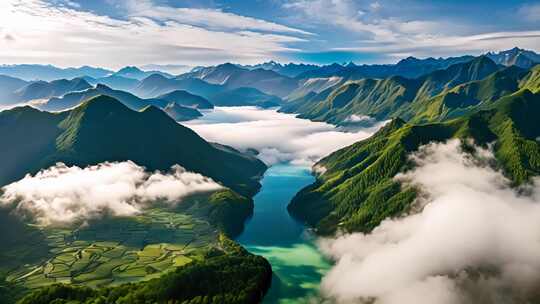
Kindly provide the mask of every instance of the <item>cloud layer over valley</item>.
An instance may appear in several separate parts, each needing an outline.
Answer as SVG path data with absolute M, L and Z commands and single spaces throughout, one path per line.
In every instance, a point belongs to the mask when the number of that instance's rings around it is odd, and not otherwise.
M 385 123 L 377 123 L 373 127 L 360 129 L 354 132 L 342 132 L 334 126 L 326 123 L 316 122 L 297 118 L 293 115 L 280 113 L 275 110 L 263 110 L 252 107 L 235 107 L 221 108 L 217 107 L 213 112 L 207 113 L 202 119 L 183 123 L 194 130 L 208 141 L 226 144 L 242 150 L 253 148 L 261 153 L 257 156 L 269 165 L 280 162 L 290 162 L 301 165 L 309 165 L 332 152 L 370 136 Z
M 191 194 L 216 190 L 223 187 L 210 179 L 197 173 L 189 172 L 179 166 L 173 166 L 168 174 L 159 172 L 149 173 L 142 167 L 130 161 L 117 163 L 104 163 L 86 168 L 72 167 L 60 164 L 38 172 L 35 176 L 28 175 L 24 178 L 2 188 L 2 194 L 0 198 L 0 206 L 15 205 L 15 211 L 22 215 L 29 215 L 38 223 L 42 225 L 67 224 L 77 221 L 98 217 L 108 214 L 118 216 L 127 216 L 139 213 L 149 204 L 156 201 L 162 201 L 173 204 L 177 203 L 183 198 Z
M 509 186 L 509 181 L 499 172 L 486 165 L 492 158 L 490 152 L 480 149 L 474 158 L 462 152 L 459 141 L 451 141 L 444 144 L 433 144 L 425 147 L 413 157 L 418 166 L 411 171 L 398 177 L 401 181 L 420 187 L 422 199 L 417 202 L 421 211 L 401 218 L 387 220 L 369 234 L 358 233 L 320 241 L 320 245 L 324 252 L 336 260 L 336 265 L 324 278 L 322 287 L 324 294 L 345 303 L 353 302 L 394 304 L 423 303 L 525 303 L 527 299 L 539 296 L 538 291 L 540 280 L 540 192 L 538 181 L 518 193 Z

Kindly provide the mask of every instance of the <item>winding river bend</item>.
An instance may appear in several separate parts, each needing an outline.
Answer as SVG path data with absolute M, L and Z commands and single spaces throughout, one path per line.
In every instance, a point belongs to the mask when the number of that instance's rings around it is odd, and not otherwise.
M 286 208 L 292 197 L 303 187 L 313 182 L 314 178 L 310 173 L 309 168 L 290 164 L 276 164 L 268 169 L 262 181 L 261 191 L 254 197 L 255 207 L 253 217 L 246 223 L 245 232 L 236 240 L 254 254 L 262 255 L 269 260 L 272 266 L 274 273 L 271 289 L 265 298 L 265 303 L 299 303 L 308 302 L 312 298 L 317 296 L 319 284 L 324 273 L 329 269 L 330 265 L 321 254 L 313 243 L 313 239 L 309 234 L 304 225 L 294 220 L 289 214 Z
M 310 167 L 316 160 L 332 152 L 369 136 L 378 129 L 380 125 L 351 132 L 344 132 L 332 125 L 297 118 L 293 115 L 280 113 L 273 109 L 261 109 L 253 107 L 217 107 L 198 119 L 184 123 L 207 140 L 229 145 L 241 150 L 254 149 L 259 153 L 258 157 L 270 166 L 261 182 L 263 186 L 254 198 L 254 214 L 247 222 L 243 233 L 236 240 L 254 254 L 262 255 L 270 261 L 274 272 L 272 286 L 265 299 L 265 303 L 308 303 L 318 296 L 321 279 L 331 266 L 315 246 L 313 237 L 302 223 L 295 221 L 288 213 L 287 206 L 294 195 L 305 186 L 313 182 L 315 178 L 311 175 Z

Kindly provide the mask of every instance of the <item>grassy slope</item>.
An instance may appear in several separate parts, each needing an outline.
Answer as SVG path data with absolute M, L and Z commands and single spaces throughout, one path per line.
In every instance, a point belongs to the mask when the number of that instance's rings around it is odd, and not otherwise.
M 534 94 L 527 90 L 523 90 L 500 99 L 481 111 L 442 123 L 415 125 L 396 119 L 372 137 L 335 152 L 315 164 L 326 169 L 316 182 L 299 192 L 289 206 L 289 211 L 296 217 L 318 228 L 319 233 L 332 233 L 339 227 L 349 231 L 368 231 L 374 228 L 385 218 L 396 215 L 406 210 L 416 196 L 415 189 L 403 187 L 392 178 L 409 167 L 408 156 L 420 146 L 433 141 L 442 141 L 452 138 L 473 138 L 480 146 L 495 141 L 495 155 L 504 171 L 517 185 L 526 182 L 531 176 L 540 174 L 540 145 L 536 139 L 540 134 L 540 122 L 537 118 L 540 113 L 540 94 Z

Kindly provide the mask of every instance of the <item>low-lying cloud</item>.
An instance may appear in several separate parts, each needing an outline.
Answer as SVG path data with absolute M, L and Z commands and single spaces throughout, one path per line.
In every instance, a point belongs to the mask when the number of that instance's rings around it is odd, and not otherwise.
M 183 123 L 194 130 L 208 141 L 223 143 L 242 150 L 253 148 L 260 152 L 259 158 L 269 165 L 281 162 L 290 162 L 300 165 L 309 165 L 332 152 L 366 138 L 370 136 L 385 123 L 375 123 L 372 127 L 359 129 L 354 132 L 344 132 L 332 125 L 325 123 L 296 118 L 294 115 L 281 113 L 271 109 L 264 110 L 253 107 L 230 107 L 224 108 L 218 107 L 213 112 L 209 112 L 202 119 Z
M 369 116 L 365 115 L 360 115 L 352 114 L 345 119 L 345 122 L 356 123 L 364 122 L 365 123 L 371 123 L 375 122 L 375 119 Z
M 18 181 L 3 187 L 0 199 L 0 206 L 14 205 L 18 213 L 31 216 L 33 220 L 42 225 L 66 224 L 91 218 L 101 217 L 105 214 L 117 216 L 126 216 L 138 214 L 152 202 L 161 201 L 173 204 L 178 202 L 183 198 L 191 194 L 216 190 L 223 187 L 211 179 L 197 173 L 189 172 L 177 165 L 173 166 L 169 173 L 156 172 L 152 173 L 147 172 L 144 167 L 139 166 L 131 161 L 115 163 L 105 163 L 85 168 L 69 167 L 61 163 L 41 171 L 33 176 L 29 175 Z
M 369 234 L 357 233 L 320 241 L 322 250 L 336 260 L 336 264 L 323 280 L 322 289 L 326 296 L 334 298 L 339 302 L 350 303 L 418 304 L 425 303 L 525 303 L 539 296 L 540 270 L 540 193 L 538 181 L 518 193 L 510 187 L 508 179 L 485 164 L 492 158 L 489 152 L 480 149 L 475 158 L 461 151 L 459 141 L 451 141 L 445 144 L 433 144 L 423 148 L 413 159 L 418 165 L 415 169 L 398 177 L 402 181 L 415 185 L 423 191 L 422 199 L 417 202 L 421 207 L 418 213 L 395 219 L 388 219 Z

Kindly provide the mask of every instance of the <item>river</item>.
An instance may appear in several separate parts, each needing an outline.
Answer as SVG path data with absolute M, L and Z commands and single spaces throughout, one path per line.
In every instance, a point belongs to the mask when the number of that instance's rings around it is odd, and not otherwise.
M 253 217 L 247 222 L 244 232 L 236 240 L 252 253 L 264 256 L 270 261 L 274 274 L 271 288 L 265 298 L 264 303 L 298 303 L 307 302 L 312 298 L 317 297 L 319 284 L 323 275 L 330 267 L 329 262 L 322 256 L 313 243 L 313 239 L 302 223 L 296 221 L 290 216 L 286 208 L 294 194 L 314 180 L 308 168 L 289 164 L 276 164 L 267 171 L 262 181 L 262 189 L 254 198 L 255 207 Z
M 314 242 L 314 238 L 302 223 L 295 221 L 288 213 L 287 206 L 295 194 L 305 186 L 315 181 L 309 169 L 315 161 L 332 152 L 369 136 L 375 132 L 382 124 L 378 124 L 370 128 L 364 128 L 351 132 L 345 132 L 331 125 L 297 118 L 293 115 L 280 113 L 274 109 L 261 109 L 253 107 L 217 107 L 213 110 L 205 112 L 202 118 L 182 123 L 191 128 L 208 141 L 226 144 L 242 150 L 250 148 L 259 152 L 258 157 L 270 166 L 265 174 L 260 191 L 254 198 L 254 214 L 247 222 L 244 231 L 236 240 L 254 254 L 262 255 L 270 261 L 274 272 L 272 286 L 265 298 L 265 303 L 299 303 L 316 302 L 320 283 L 323 276 L 330 268 L 330 264 L 319 251 Z

